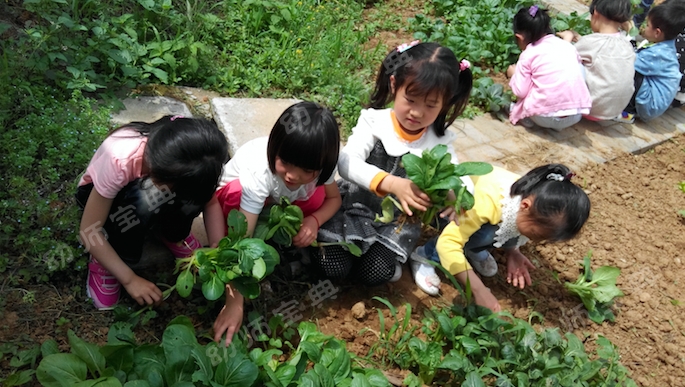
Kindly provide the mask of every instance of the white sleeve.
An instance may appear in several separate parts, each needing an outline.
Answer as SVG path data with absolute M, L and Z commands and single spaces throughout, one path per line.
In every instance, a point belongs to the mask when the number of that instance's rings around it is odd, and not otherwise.
M 366 160 L 373 149 L 375 144 L 378 139 L 373 134 L 371 124 L 368 119 L 368 110 L 363 110 L 356 125 L 353 129 L 352 134 L 348 139 L 347 143 L 341 152 L 338 163 L 338 169 L 341 177 L 358 185 L 368 189 L 374 177 L 383 170 L 373 165 L 367 163 Z

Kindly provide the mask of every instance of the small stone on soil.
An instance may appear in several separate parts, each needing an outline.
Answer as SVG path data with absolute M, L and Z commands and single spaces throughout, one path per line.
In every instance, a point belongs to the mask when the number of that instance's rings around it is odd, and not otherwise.
M 648 302 L 651 298 L 651 296 L 650 294 L 646 292 L 641 292 L 638 297 L 640 301 L 640 302 L 644 303 Z
M 363 319 L 366 315 L 367 313 L 366 309 L 365 304 L 362 300 L 353 305 L 351 309 L 352 315 L 352 316 L 358 320 L 359 320 Z

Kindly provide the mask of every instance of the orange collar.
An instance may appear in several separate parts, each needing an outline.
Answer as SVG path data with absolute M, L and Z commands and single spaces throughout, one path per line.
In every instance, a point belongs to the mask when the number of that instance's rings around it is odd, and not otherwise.
M 396 134 L 402 139 L 408 142 L 413 142 L 419 139 L 426 132 L 426 127 L 416 134 L 409 134 L 403 130 L 396 117 L 394 111 L 391 111 L 391 117 Z

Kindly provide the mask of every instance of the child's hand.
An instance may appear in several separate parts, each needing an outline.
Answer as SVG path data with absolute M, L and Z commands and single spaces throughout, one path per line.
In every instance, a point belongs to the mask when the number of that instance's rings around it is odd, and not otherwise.
M 440 214 L 440 218 L 447 219 L 451 222 L 456 221 L 458 214 L 455 207 L 453 205 L 451 206 L 445 207 Z M 447 195 L 447 198 L 446 198 L 448 202 L 452 202 L 456 201 L 456 196 L 452 190 L 450 190 Z
M 477 290 L 473 290 L 473 294 L 476 304 L 490 309 L 494 312 L 501 312 L 501 307 L 498 301 L 495 296 L 491 293 L 490 288 L 484 287 Z
M 244 300 L 241 294 L 227 285 L 226 290 L 226 303 L 219 314 L 213 326 L 214 334 L 214 341 L 219 344 L 225 332 L 226 335 L 225 347 L 229 346 L 235 333 L 239 330 L 243 319 L 243 310 Z
M 384 182 L 390 178 L 388 189 L 386 191 L 394 194 L 397 198 L 402 206 L 404 212 L 409 216 L 413 215 L 411 208 L 421 211 L 426 211 L 431 204 L 428 195 L 421 191 L 417 185 L 413 183 L 410 179 L 402 178 L 390 175 L 386 177 L 383 181 Z
M 153 283 L 144 279 L 140 276 L 134 275 L 131 280 L 131 281 L 125 284 L 122 283 L 129 295 L 137 302 L 141 305 L 145 304 L 149 305 L 153 304 L 158 305 L 162 300 L 162 291 Z
M 303 219 L 302 225 L 298 233 L 293 238 L 293 244 L 297 247 L 305 247 L 311 245 L 316 239 L 318 232 L 318 226 L 317 221 L 313 216 L 308 216 Z
M 507 78 L 511 78 L 514 74 L 516 69 L 516 64 L 511 64 L 513 65 L 508 66 L 506 73 Z
M 535 266 L 531 263 L 529 259 L 522 254 L 518 249 L 506 249 L 505 256 L 507 260 L 507 282 L 523 290 L 527 284 L 529 287 L 532 283 L 529 270 L 534 270 Z
M 557 32 L 557 36 L 558 36 L 564 40 L 570 42 L 577 42 L 581 35 L 574 31 L 570 30 L 565 30 L 567 31 L 563 31 Z

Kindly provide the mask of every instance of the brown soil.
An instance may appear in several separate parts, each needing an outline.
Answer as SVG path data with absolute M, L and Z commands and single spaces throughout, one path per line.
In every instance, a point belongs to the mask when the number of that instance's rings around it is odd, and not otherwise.
M 579 172 L 575 182 L 588 190 L 593 206 L 590 219 L 581 235 L 573 241 L 552 245 L 524 246 L 523 250 L 538 267 L 533 273 L 534 285 L 521 291 L 506 284 L 503 278 L 504 265 L 500 265 L 500 275 L 485 281 L 504 307 L 518 317 L 527 319 L 534 310 L 544 317 L 543 325 L 573 332 L 590 343 L 597 334 L 605 335 L 620 348 L 623 361 L 640 386 L 685 386 L 684 356 L 681 348 L 685 347 L 685 322 L 681 317 L 685 293 L 679 281 L 684 275 L 685 221 L 676 212 L 685 208 L 685 195 L 676 188 L 682 179 L 685 160 L 685 135 L 640 155 L 625 155 L 604 165 L 593 165 Z M 404 314 L 404 303 L 412 305 L 412 321 L 419 323 L 424 309 L 433 305 L 447 305 L 458 300 L 458 292 L 445 281 L 441 287 L 442 295 L 434 298 L 426 295 L 416 288 L 407 269 L 399 282 L 369 289 L 349 284 L 338 284 L 336 298 L 323 301 L 317 309 L 306 296 L 312 283 L 272 278 L 269 289 L 247 309 L 260 310 L 264 315 L 291 299 L 303 306 L 301 314 L 318 325 L 325 332 L 347 341 L 350 350 L 364 357 L 376 340 L 380 328 L 377 309 L 390 319 L 387 308 L 371 297 L 376 296 L 386 298 Z M 28 346 L 52 338 L 56 339 L 63 350 L 67 350 L 66 331 L 71 328 L 81 337 L 101 344 L 105 342 L 108 326 L 114 321 L 112 312 L 95 312 L 86 299 L 84 289 L 73 285 L 84 283 L 84 273 L 78 273 L 78 277 L 23 288 L 34 293 L 37 301 L 31 304 L 22 301 L 23 290 L 10 287 L 7 278 L 0 289 L 0 342 Z M 597 325 L 586 319 L 580 301 L 566 293 L 562 283 L 577 279 L 579 262 L 589 250 L 593 251 L 593 267 L 612 265 L 622 269 L 618 284 L 625 294 L 616 305 L 616 322 Z M 209 332 L 217 307 L 200 316 L 197 309 L 205 304 L 200 294 L 194 294 L 195 299 L 185 300 L 174 295 L 158 309 L 158 316 L 145 326 L 138 325 L 136 333 L 139 340 L 155 342 L 160 339 L 165 325 L 178 314 L 191 315 L 200 334 Z M 8 355 L 0 363 L 0 376 L 5 376 L 10 369 Z M 137 309 L 129 298 L 122 302 Z

